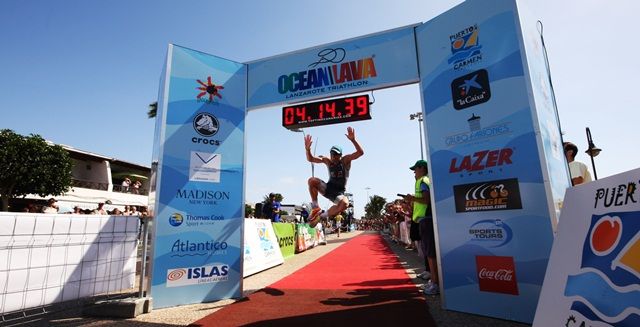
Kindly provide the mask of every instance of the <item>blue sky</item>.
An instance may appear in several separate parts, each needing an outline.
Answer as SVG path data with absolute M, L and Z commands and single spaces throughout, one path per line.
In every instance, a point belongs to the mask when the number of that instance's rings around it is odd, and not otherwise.
M 462 1 L 343 1 L 329 0 L 320 2 L 286 1 L 60 1 L 3 0 L 0 4 L 0 128 L 8 128 L 22 134 L 39 134 L 53 142 L 139 164 L 150 165 L 155 123 L 146 117 L 147 105 L 156 100 L 160 75 L 168 44 L 173 43 L 240 62 L 245 62 L 332 42 L 427 21 Z M 611 2 L 596 0 L 569 1 L 527 0 L 530 9 L 543 24 L 564 138 L 577 144 L 581 152 L 577 159 L 591 165 L 586 150 L 585 127 L 590 127 L 595 144 L 604 150 L 595 160 L 599 178 L 640 167 L 640 153 L 634 151 L 633 135 L 640 120 L 634 88 L 640 69 L 640 62 L 632 57 L 638 52 L 636 15 L 640 10 L 640 3 L 630 0 Z M 413 186 L 413 173 L 407 168 L 420 158 L 419 123 L 409 120 L 409 115 L 421 110 L 418 85 L 374 91 L 373 120 L 351 124 L 365 151 L 365 156 L 354 162 L 348 187 L 355 196 L 356 216 L 362 215 L 367 196 L 376 194 L 391 200 L 398 193 L 410 193 Z M 305 159 L 302 134 L 288 131 L 281 127 L 280 107 L 252 110 L 247 117 L 247 173 L 246 202 L 257 202 L 269 191 L 283 193 L 286 203 L 299 204 L 309 200 L 306 181 L 312 171 Z M 316 140 L 318 154 L 326 154 L 332 145 L 341 144 L 346 152 L 354 150 L 345 136 L 347 125 L 342 124 L 306 129 Z M 316 165 L 316 176 L 326 179 L 326 168 Z

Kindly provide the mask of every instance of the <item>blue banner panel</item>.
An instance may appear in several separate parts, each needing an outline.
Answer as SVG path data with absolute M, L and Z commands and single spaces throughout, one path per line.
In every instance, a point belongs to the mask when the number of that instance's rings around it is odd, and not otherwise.
M 358 38 L 325 45 L 248 63 L 248 108 L 298 102 L 417 82 L 419 80 L 416 59 L 416 51 L 413 25 Z
M 241 297 L 242 293 L 242 250 L 244 163 L 244 127 L 246 96 L 246 65 L 170 44 L 159 103 L 153 166 L 155 171 L 152 201 L 154 201 L 153 234 L 153 255 L 151 289 L 155 308 Z
M 442 276 L 441 288 L 447 309 L 531 323 L 533 318 L 553 239 L 548 188 L 544 177 L 535 126 L 533 102 L 528 93 L 528 80 L 515 0 L 496 0 L 487 5 L 485 1 L 467 1 L 416 29 L 421 77 L 421 88 L 430 162 L 430 170 Z

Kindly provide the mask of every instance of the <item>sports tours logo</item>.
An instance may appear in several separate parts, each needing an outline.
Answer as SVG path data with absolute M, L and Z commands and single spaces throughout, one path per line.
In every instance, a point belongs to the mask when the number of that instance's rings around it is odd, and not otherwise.
M 602 215 L 592 215 L 589 229 L 583 244 L 581 263 L 578 273 L 568 276 L 565 288 L 564 295 L 572 300 L 571 310 L 594 322 L 604 322 L 612 326 L 640 326 L 640 212 L 613 212 Z M 570 322 L 576 322 L 576 316 L 570 315 L 565 323 L 570 326 Z

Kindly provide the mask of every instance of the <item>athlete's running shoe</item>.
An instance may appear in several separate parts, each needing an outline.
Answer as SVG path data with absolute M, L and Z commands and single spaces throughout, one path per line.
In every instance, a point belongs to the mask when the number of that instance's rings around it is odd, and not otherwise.
M 322 211 L 321 208 L 313 208 L 309 217 L 309 223 L 310 227 L 314 228 L 320 221 L 321 219 L 321 215 Z

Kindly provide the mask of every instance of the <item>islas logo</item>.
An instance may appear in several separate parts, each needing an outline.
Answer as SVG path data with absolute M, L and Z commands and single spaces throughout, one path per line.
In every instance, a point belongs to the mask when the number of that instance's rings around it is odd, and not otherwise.
M 166 287 L 173 287 L 198 284 L 202 284 L 226 281 L 228 280 L 229 270 L 229 266 L 225 264 L 215 264 L 211 265 L 197 267 L 177 268 L 167 270 Z
M 478 172 L 488 168 L 512 164 L 513 163 L 511 158 L 514 152 L 514 148 L 504 148 L 497 150 L 484 150 L 476 152 L 471 155 L 467 155 L 461 158 L 454 158 L 451 160 L 449 173 L 472 172 Z
M 221 85 L 217 85 L 212 82 L 212 76 L 207 76 L 207 82 L 205 83 L 200 80 L 196 80 L 201 86 L 195 89 L 202 91 L 197 95 L 196 99 L 200 102 L 212 103 L 214 101 L 215 97 L 222 98 L 220 90 L 225 88 Z
M 305 71 L 293 72 L 285 75 L 281 75 L 278 79 L 278 92 L 281 94 L 293 93 L 287 96 L 287 98 L 315 93 L 320 88 L 327 87 L 329 92 L 347 87 L 356 87 L 364 85 L 368 79 L 377 77 L 377 73 L 375 65 L 374 56 L 359 59 L 347 62 L 342 62 L 346 56 L 346 51 L 342 48 L 328 48 L 322 50 L 317 54 L 318 60 L 310 64 L 309 69 Z M 329 63 L 329 65 L 321 65 Z
M 501 256 L 476 256 L 476 265 L 478 282 L 480 291 L 517 295 L 519 294 L 513 257 Z

